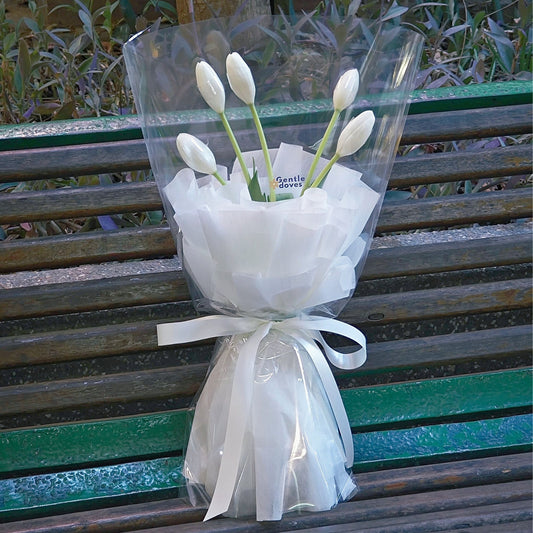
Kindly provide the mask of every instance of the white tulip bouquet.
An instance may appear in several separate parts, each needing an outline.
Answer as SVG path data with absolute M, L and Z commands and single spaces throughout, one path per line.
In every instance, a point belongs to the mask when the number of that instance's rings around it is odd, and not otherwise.
M 354 369 L 366 360 L 365 337 L 357 328 L 335 319 L 340 303 L 351 297 L 356 286 L 356 271 L 365 259 L 388 174 L 366 184 L 363 173 L 338 163 L 372 142 L 372 151 L 390 167 L 394 150 L 389 144 L 399 138 L 405 106 L 405 93 L 394 111 L 394 124 L 382 116 L 379 131 L 372 133 L 376 122 L 373 111 L 367 110 L 348 120 L 360 83 L 358 70 L 349 65 L 338 79 L 332 94 L 332 116 L 314 151 L 297 143 L 284 142 L 269 147 L 256 104 L 256 88 L 252 71 L 236 51 L 225 57 L 225 71 L 231 92 L 247 107 L 260 149 L 242 151 L 238 142 L 250 139 L 233 130 L 227 115 L 225 86 L 212 64 L 195 56 L 190 63 L 197 90 L 220 122 L 236 157 L 230 166 L 217 165 L 215 154 L 204 140 L 177 128 L 174 147 L 187 167 L 168 177 L 169 168 L 161 163 L 171 150 L 168 142 L 162 151 L 158 120 L 166 123 L 165 113 L 150 108 L 155 99 L 139 88 L 151 85 L 144 69 L 153 69 L 153 50 L 158 36 L 140 35 L 125 45 L 126 62 L 141 115 L 150 158 L 168 212 L 179 229 L 179 252 L 194 295 L 199 294 L 199 309 L 209 309 L 212 314 L 192 320 L 158 325 L 159 345 L 191 342 L 220 336 L 207 378 L 196 402 L 183 470 L 193 502 L 209 504 L 206 520 L 221 514 L 232 516 L 254 516 L 259 520 L 277 520 L 288 511 L 325 511 L 353 495 L 357 486 L 350 471 L 354 455 L 350 425 L 328 362 L 342 369 Z M 333 350 L 324 340 L 321 331 L 347 337 L 357 345 L 351 352 Z M 332 157 L 324 158 L 334 136 L 338 137 Z M 346 123 L 338 136 L 335 132 L 342 114 Z M 416 60 L 416 51 L 411 50 L 409 65 Z M 385 127 L 393 125 L 395 138 Z M 378 175 L 379 165 L 368 174 Z M 181 26 L 172 32 L 187 32 Z

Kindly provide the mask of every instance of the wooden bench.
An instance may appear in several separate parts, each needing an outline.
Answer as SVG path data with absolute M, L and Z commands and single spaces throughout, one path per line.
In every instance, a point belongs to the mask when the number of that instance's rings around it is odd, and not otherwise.
M 1 532 L 127 531 L 153 528 L 157 531 L 396 531 L 530 531 L 531 521 L 531 264 L 531 189 L 510 186 L 477 193 L 400 200 L 395 192 L 382 208 L 376 239 L 355 295 L 339 318 L 364 330 L 370 345 L 368 362 L 356 372 L 335 371 L 352 427 L 360 493 L 330 512 L 297 514 L 269 524 L 221 518 L 201 523 L 205 510 L 192 508 L 184 496 L 181 469 L 187 406 L 203 380 L 214 343 L 210 342 L 163 349 L 156 346 L 156 323 L 195 316 L 183 277 L 175 270 L 173 241 L 166 225 L 146 225 L 0 242 L 0 284 L 4 287 L 0 293 L 0 524 Z M 162 204 L 153 181 L 117 182 L 109 185 L 47 189 L 44 181 L 62 177 L 124 173 L 149 167 L 136 117 L 124 117 L 5 127 L 0 128 L 0 184 L 38 180 L 32 190 L 0 196 L 0 223 L 4 225 L 159 210 Z M 401 144 L 434 146 L 444 142 L 531 134 L 531 86 L 525 81 L 416 92 Z M 531 145 L 493 146 L 485 148 L 399 157 L 389 182 L 392 190 L 524 175 L 531 173 Z M 93 264 L 93 279 L 78 279 L 88 273 L 75 265 Z M 100 273 L 104 267 L 115 270 L 112 278 Z

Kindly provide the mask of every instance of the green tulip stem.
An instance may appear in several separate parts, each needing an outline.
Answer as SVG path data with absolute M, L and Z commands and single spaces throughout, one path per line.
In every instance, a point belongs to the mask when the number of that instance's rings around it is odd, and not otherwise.
M 312 184 L 311 187 L 319 187 L 319 186 L 331 169 L 333 165 L 337 162 L 340 157 L 337 153 L 336 153 L 328 163 L 319 174 L 315 180 Z
M 269 201 L 276 201 L 274 182 L 273 171 L 267 144 L 263 129 L 256 109 L 253 102 L 249 107 L 252 113 L 253 120 L 256 127 L 261 145 L 266 166 L 269 183 L 269 192 L 270 190 Z
M 248 185 L 250 184 L 251 180 L 248 169 L 244 161 L 242 153 L 231 127 L 224 112 L 219 114 L 223 125 L 229 138 L 233 148 L 236 156 L 238 160 L 242 171 Z
M 315 172 L 316 167 L 325 147 L 328 140 L 340 115 L 340 110 L 335 109 L 333 114 L 315 155 L 310 168 L 302 189 L 302 195 L 305 191 L 305 190 L 311 186 L 313 176 Z
M 215 171 L 214 173 L 213 171 L 213 175 L 222 185 L 226 185 L 226 181 L 222 178 L 218 172 L 219 171 Z

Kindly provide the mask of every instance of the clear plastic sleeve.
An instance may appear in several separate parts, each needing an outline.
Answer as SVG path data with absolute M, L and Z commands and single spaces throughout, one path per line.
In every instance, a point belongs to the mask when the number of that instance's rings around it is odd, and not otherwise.
M 420 51 L 420 37 L 397 26 L 382 31 L 374 38 L 364 22 L 353 19 L 343 42 L 332 43 L 327 28 L 317 15 L 298 18 L 268 17 L 242 22 L 220 19 L 165 29 L 153 28 L 132 38 L 124 47 L 127 69 L 137 105 L 150 160 L 197 310 L 212 314 L 193 321 L 158 326 L 160 345 L 221 336 L 206 381 L 197 399 L 184 466 L 192 501 L 209 503 L 207 519 L 222 513 L 233 516 L 256 516 L 258 520 L 276 520 L 289 510 L 323 511 L 350 497 L 357 488 L 350 471 L 353 455 L 350 427 L 328 363 L 351 369 L 365 362 L 365 338 L 358 330 L 335 319 L 353 293 L 367 254 L 403 125 Z M 299 193 L 314 164 L 318 174 L 339 151 L 339 132 L 364 110 L 371 110 L 376 118 L 371 136 L 355 156 L 342 159 L 332 166 L 323 184 Z M 268 158 L 256 134 L 253 110 L 233 97 L 225 78 L 225 56 L 237 49 L 250 67 L 257 90 L 255 101 L 268 143 Z M 208 108 L 196 86 L 195 67 L 199 60 L 207 60 L 224 83 L 225 111 L 244 159 L 238 164 L 217 112 Z M 352 68 L 359 68 L 359 96 L 341 113 L 319 160 L 312 162 L 333 110 L 331 96 L 340 74 Z M 175 136 L 184 132 L 200 137 L 215 154 L 217 166 L 212 175 L 199 177 L 179 159 Z M 272 185 L 279 201 L 252 201 L 245 168 L 255 172 L 265 196 Z M 339 353 L 326 344 L 320 331 L 344 335 L 358 346 L 353 352 Z

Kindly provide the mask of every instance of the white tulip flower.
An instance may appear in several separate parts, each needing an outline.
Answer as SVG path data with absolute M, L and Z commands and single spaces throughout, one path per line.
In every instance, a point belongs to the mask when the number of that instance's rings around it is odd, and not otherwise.
M 365 143 L 368 139 L 372 131 L 375 121 L 375 117 L 372 111 L 368 110 L 363 112 L 359 115 L 353 118 L 341 132 L 338 139 L 336 152 L 332 158 L 320 173 L 310 187 L 318 187 L 327 175 L 335 163 L 341 158 L 352 154 L 359 150 Z
M 202 96 L 211 109 L 213 109 L 216 113 L 221 114 L 224 112 L 225 104 L 225 93 L 223 85 L 219 77 L 213 68 L 205 61 L 200 61 L 196 66 L 195 70 L 197 86 Z
M 357 69 L 350 69 L 343 74 L 339 79 L 335 87 L 332 98 L 333 102 L 334 111 L 311 165 L 302 189 L 302 195 L 308 187 L 312 186 L 314 174 L 319 160 L 333 131 L 341 112 L 352 104 L 356 96 L 359 86 L 359 74 Z
M 352 119 L 348 124 L 341 132 L 338 139 L 336 153 L 340 157 L 344 157 L 352 154 L 359 150 L 365 143 L 368 139 L 372 131 L 375 121 L 375 117 L 373 111 L 367 110 Z
M 345 72 L 339 79 L 334 90 L 333 97 L 333 101 L 334 109 L 338 111 L 342 111 L 348 107 L 353 103 L 359 87 L 359 74 L 357 69 L 352 69 Z
M 217 171 L 217 167 L 215 157 L 213 153 L 206 144 L 192 135 L 185 133 L 180 133 L 176 139 L 176 144 L 180 155 L 186 165 L 195 171 L 206 174 L 210 174 L 214 176 L 223 184 L 226 182 L 220 176 Z
M 254 104 L 256 89 L 252 74 L 250 69 L 238 52 L 233 52 L 226 57 L 226 68 L 228 81 L 232 90 L 238 98 L 248 105 Z
M 231 89 L 239 99 L 249 106 L 256 129 L 259 137 L 268 176 L 270 193 L 269 197 L 270 201 L 275 201 L 275 185 L 271 162 L 267 143 L 261 123 L 254 103 L 256 91 L 254 80 L 250 69 L 238 52 L 233 52 L 226 57 L 226 70 L 227 76 Z

